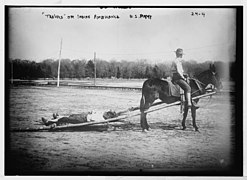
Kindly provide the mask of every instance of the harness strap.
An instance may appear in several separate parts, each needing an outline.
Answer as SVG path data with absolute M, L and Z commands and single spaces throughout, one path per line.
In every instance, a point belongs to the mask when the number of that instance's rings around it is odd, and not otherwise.
M 198 80 L 194 78 L 191 78 L 193 81 L 194 79 L 196 86 L 197 84 L 198 90 L 195 91 L 191 94 L 193 94 L 199 91 L 202 93 L 203 91 L 203 89 L 200 85 L 200 84 L 206 86 L 205 84 Z

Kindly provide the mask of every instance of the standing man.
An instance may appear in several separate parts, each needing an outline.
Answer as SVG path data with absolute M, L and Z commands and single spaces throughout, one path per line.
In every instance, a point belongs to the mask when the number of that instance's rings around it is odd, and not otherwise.
M 185 97 L 185 101 L 188 106 L 188 108 L 191 108 L 192 104 L 191 93 L 191 88 L 189 84 L 188 84 L 186 80 L 187 76 L 187 74 L 185 74 L 183 68 L 182 63 L 184 52 L 183 54 L 183 49 L 179 48 L 174 52 L 176 53 L 176 57 L 174 61 L 172 63 L 172 75 L 173 73 L 172 81 L 180 86 L 184 91 Z M 199 107 L 194 106 L 197 108 Z

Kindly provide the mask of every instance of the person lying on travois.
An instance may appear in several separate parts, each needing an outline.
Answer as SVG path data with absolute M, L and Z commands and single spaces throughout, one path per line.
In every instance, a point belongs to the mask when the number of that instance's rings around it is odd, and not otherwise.
M 115 111 L 109 110 L 110 111 L 103 112 L 99 111 L 83 112 L 79 114 L 73 114 L 69 116 L 59 117 L 59 115 L 54 113 L 53 116 L 53 118 L 49 120 L 42 117 L 42 122 L 47 126 L 54 124 L 58 126 L 64 124 L 76 124 L 88 122 L 96 122 L 101 121 L 112 118 L 117 117 L 118 115 Z

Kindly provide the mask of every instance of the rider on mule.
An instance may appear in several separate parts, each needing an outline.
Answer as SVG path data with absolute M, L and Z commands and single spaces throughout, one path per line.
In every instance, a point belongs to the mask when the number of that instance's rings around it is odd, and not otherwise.
M 176 59 L 172 62 L 172 69 L 171 67 L 172 73 L 172 82 L 179 85 L 184 91 L 185 97 L 185 102 L 189 109 L 192 105 L 191 93 L 191 88 L 186 79 L 188 76 L 189 75 L 185 74 L 183 68 L 182 63 L 184 52 L 183 54 L 183 49 L 179 48 L 175 51 L 176 55 Z M 195 108 L 199 108 L 194 103 L 193 106 L 195 106 Z

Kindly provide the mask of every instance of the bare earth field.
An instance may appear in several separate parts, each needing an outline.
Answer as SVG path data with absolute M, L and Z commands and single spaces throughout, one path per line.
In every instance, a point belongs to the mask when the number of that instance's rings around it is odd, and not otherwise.
M 236 138 L 233 129 L 235 126 L 235 120 L 232 116 L 234 109 L 234 102 L 231 101 L 228 93 L 221 93 L 214 95 L 211 101 L 207 98 L 201 99 L 199 104 L 201 107 L 197 112 L 197 123 L 200 132 L 193 131 L 190 113 L 187 119 L 187 130 L 180 130 L 182 114 L 180 114 L 179 106 L 172 107 L 151 113 L 147 117 L 152 129 L 149 133 L 142 133 L 139 121 L 139 117 L 128 119 L 124 122 L 120 123 L 111 123 L 106 131 L 73 131 L 51 132 L 10 132 L 7 141 L 9 148 L 7 159 L 7 173 L 14 175 L 82 174 L 95 175 L 107 173 L 111 174 L 118 173 L 156 173 L 177 175 L 189 173 L 195 175 L 199 173 L 205 174 L 219 172 L 226 175 L 232 170 L 234 163 Z M 53 112 L 57 112 L 61 115 L 69 115 L 73 113 L 79 113 L 94 110 L 99 111 L 103 111 L 111 109 L 117 111 L 124 110 L 130 107 L 138 106 L 141 96 L 141 91 L 121 90 L 111 90 L 87 89 L 74 87 L 18 86 L 16 87 L 11 87 L 9 94 L 9 119 L 4 120 L 11 128 L 40 127 L 41 117 L 51 117 Z

